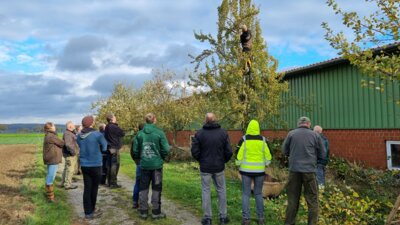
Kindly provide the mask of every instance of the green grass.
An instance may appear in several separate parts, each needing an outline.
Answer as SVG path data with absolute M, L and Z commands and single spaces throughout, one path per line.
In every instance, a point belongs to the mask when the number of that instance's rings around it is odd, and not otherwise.
M 26 218 L 25 224 L 29 225 L 31 224 L 52 225 L 56 224 L 61 225 L 70 225 L 73 217 L 73 210 L 67 201 L 67 197 L 65 191 L 56 187 L 55 188 L 56 203 L 48 203 L 45 194 L 45 183 L 46 169 L 42 159 L 42 148 L 43 134 L 0 134 L 0 144 L 36 144 L 38 149 L 37 151 L 36 158 L 33 159 L 36 165 L 34 169 L 29 172 L 23 180 L 21 190 L 22 195 L 32 202 L 35 208 L 34 213 Z M 58 179 L 55 183 L 59 182 Z
M 200 218 L 202 217 L 201 198 L 201 185 L 198 167 L 198 164 L 193 162 L 172 162 L 164 164 L 163 191 L 163 195 L 185 207 L 185 209 L 191 211 Z M 228 214 L 232 221 L 232 224 L 241 224 L 242 217 L 241 210 L 241 184 L 239 180 L 234 178 L 227 178 L 226 182 L 227 190 L 227 194 Z M 275 225 L 276 224 L 283 224 L 286 198 L 284 196 L 274 200 L 265 200 L 265 217 L 267 224 Z M 121 152 L 121 172 L 127 175 L 133 179 L 135 176 L 135 166 L 128 152 Z M 215 189 L 213 188 L 212 193 L 213 221 L 218 221 L 218 214 L 217 197 Z M 256 218 L 255 211 L 255 203 L 254 198 L 251 198 L 251 206 L 252 218 Z M 306 217 L 304 209 L 300 208 L 298 217 Z M 298 223 L 302 225 L 307 223 Z
M 44 134 L 0 134 L 0 143 L 1 145 L 20 144 L 41 144 L 43 141 Z

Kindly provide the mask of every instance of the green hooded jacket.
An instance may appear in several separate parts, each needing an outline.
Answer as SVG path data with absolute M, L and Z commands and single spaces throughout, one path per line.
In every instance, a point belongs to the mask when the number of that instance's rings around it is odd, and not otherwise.
M 253 173 L 264 173 L 265 167 L 271 162 L 272 158 L 268 145 L 266 142 L 264 137 L 260 135 L 260 129 L 258 121 L 252 119 L 249 124 L 247 129 L 246 134 L 239 143 L 239 150 L 237 156 L 236 164 L 241 167 L 238 169 L 242 172 Z
M 168 156 L 170 149 L 166 136 L 162 130 L 158 128 L 153 124 L 146 123 L 144 127 L 134 138 L 132 145 L 133 157 L 140 160 L 140 164 L 142 169 L 149 170 L 159 169 L 163 167 L 164 159 Z

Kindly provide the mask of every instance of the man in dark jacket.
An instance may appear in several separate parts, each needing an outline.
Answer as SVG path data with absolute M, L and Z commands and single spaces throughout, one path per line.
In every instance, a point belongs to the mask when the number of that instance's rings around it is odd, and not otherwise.
M 139 207 L 140 217 L 143 219 L 147 219 L 148 215 L 148 196 L 150 183 L 152 187 L 152 195 L 151 199 L 152 207 L 152 218 L 157 219 L 166 218 L 165 214 L 161 212 L 162 171 L 164 160 L 169 155 L 170 147 L 163 131 L 155 126 L 156 118 L 153 113 L 148 113 L 145 118 L 146 122 L 143 129 L 135 136 L 133 143 L 133 157 L 135 160 L 139 159 L 141 168 L 140 180 Z
M 119 152 L 122 146 L 121 138 L 125 136 L 124 131 L 118 126 L 116 118 L 113 114 L 108 114 L 106 118 L 108 123 L 105 129 L 104 135 L 108 143 L 108 151 L 109 153 L 107 165 L 108 165 L 107 169 L 108 175 L 108 184 L 110 188 L 118 188 L 122 187 L 117 183 L 117 177 L 120 165 L 120 156 Z
M 321 138 L 323 143 L 326 150 L 326 154 L 325 155 L 322 159 L 318 159 L 317 164 L 317 174 L 316 172 L 317 177 L 318 185 L 323 186 L 325 185 L 325 173 L 326 167 L 328 163 L 329 159 L 329 142 L 327 138 L 322 132 L 323 130 L 321 126 L 316 125 L 314 128 L 314 132 L 318 133 L 319 134 Z
M 65 144 L 63 148 L 63 156 L 65 159 L 65 164 L 64 171 L 62 177 L 62 181 L 61 185 L 62 187 L 63 185 L 66 190 L 71 189 L 76 189 L 77 187 L 78 186 L 72 184 L 72 180 L 78 159 L 77 157 L 79 154 L 79 147 L 77 143 L 77 139 L 75 131 L 75 125 L 70 121 L 66 123 L 66 130 L 63 135 L 63 139 L 65 143 Z
M 299 205 L 299 202 L 303 185 L 304 187 L 304 195 L 308 205 L 308 225 L 316 225 L 318 222 L 318 188 L 316 179 L 317 161 L 325 156 L 325 149 L 319 135 L 310 129 L 311 123 L 310 119 L 307 117 L 301 117 L 298 121 L 298 128 L 289 132 L 283 144 L 282 149 L 283 154 L 289 157 L 289 179 L 287 187 L 288 199 L 288 204 L 286 214 L 285 225 L 294 225 Z
M 252 39 L 251 41 L 252 36 L 250 30 L 249 31 L 246 25 L 242 25 L 242 33 L 240 37 L 240 39 L 242 47 L 243 52 L 245 52 L 247 53 L 251 51 L 252 47 Z
M 212 113 L 207 113 L 204 126 L 195 135 L 192 141 L 192 149 L 191 147 L 192 156 L 200 163 L 200 167 L 202 187 L 202 205 L 204 214 L 203 216 L 202 223 L 207 225 L 212 223 L 212 215 L 210 185 L 213 180 L 218 194 L 220 224 L 225 224 L 229 222 L 229 219 L 227 215 L 227 208 L 226 189 L 224 171 L 225 167 L 225 163 L 227 163 L 233 155 L 228 134 L 225 130 L 221 129 L 221 127 L 217 122 L 216 116 Z

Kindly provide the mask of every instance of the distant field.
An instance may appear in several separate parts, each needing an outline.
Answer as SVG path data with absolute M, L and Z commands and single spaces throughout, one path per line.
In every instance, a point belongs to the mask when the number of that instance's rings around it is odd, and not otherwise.
M 8 145 L 13 144 L 37 144 L 42 142 L 43 140 L 44 134 L 0 134 L 0 145 L 4 145 L 4 144 Z

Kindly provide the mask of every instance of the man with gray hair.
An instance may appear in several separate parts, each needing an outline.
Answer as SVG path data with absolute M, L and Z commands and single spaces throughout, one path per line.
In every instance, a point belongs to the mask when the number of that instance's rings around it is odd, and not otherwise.
M 310 129 L 311 125 L 311 120 L 307 117 L 301 117 L 298 121 L 298 128 L 295 129 L 289 132 L 283 144 L 282 149 L 283 154 L 289 157 L 289 179 L 287 187 L 288 203 L 286 214 L 285 225 L 294 225 L 299 206 L 299 202 L 302 189 L 304 186 L 304 194 L 308 207 L 308 225 L 314 225 L 318 224 L 318 187 L 316 179 L 317 160 L 325 157 L 325 149 L 321 139 L 318 134 L 314 132 Z
M 77 139 L 75 131 L 75 125 L 70 121 L 66 123 L 66 130 L 63 135 L 63 139 L 65 143 L 65 144 L 63 148 L 63 156 L 65 159 L 65 163 L 64 170 L 62 176 L 61 186 L 65 188 L 67 190 L 72 189 L 76 189 L 77 187 L 78 186 L 72 184 L 72 180 L 78 159 L 77 156 L 79 153 L 79 147 L 77 143 Z
M 203 127 L 203 128 L 197 131 L 192 141 L 191 154 L 200 164 L 200 171 L 202 187 L 202 202 L 203 214 L 202 225 L 212 225 L 211 184 L 212 180 L 216 188 L 218 196 L 219 210 L 220 224 L 226 224 L 230 221 L 227 214 L 227 209 L 226 188 L 224 171 L 225 167 L 225 163 L 229 161 L 233 154 L 228 134 L 217 122 L 217 119 L 214 113 L 207 113 Z
M 116 116 L 110 112 L 106 117 L 108 123 L 105 128 L 104 135 L 105 139 L 107 140 L 108 146 L 107 148 L 109 153 L 107 161 L 107 170 L 108 186 L 111 188 L 119 188 L 122 186 L 117 183 L 117 176 L 119 171 L 120 163 L 120 154 L 119 152 L 122 147 L 122 142 L 121 138 L 125 136 L 125 132 L 118 126 Z
M 325 155 L 322 159 L 318 159 L 317 164 L 317 174 L 316 172 L 318 184 L 320 186 L 324 186 L 325 184 L 325 175 L 326 165 L 328 164 L 329 158 L 329 142 L 327 138 L 322 132 L 323 130 L 321 126 L 317 125 L 314 128 L 314 132 L 315 132 L 320 135 L 321 138 L 323 143 L 326 150 L 326 154 Z

